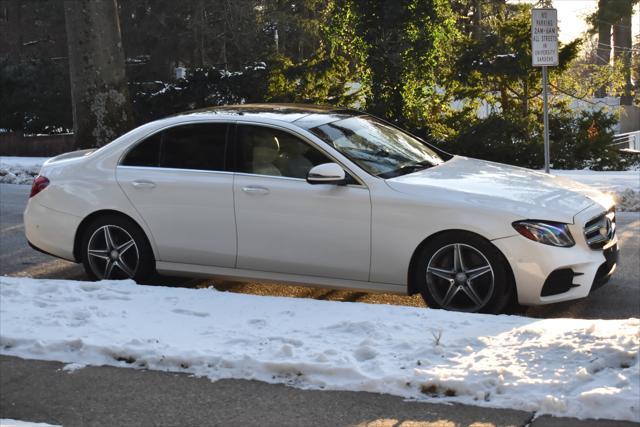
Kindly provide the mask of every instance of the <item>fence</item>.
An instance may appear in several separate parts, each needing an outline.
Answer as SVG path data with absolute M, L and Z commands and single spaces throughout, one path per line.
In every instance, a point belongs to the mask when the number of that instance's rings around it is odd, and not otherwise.
M 73 134 L 43 135 L 32 135 L 26 136 L 21 133 L 12 132 L 0 133 L 0 156 L 16 156 L 39 157 L 49 157 L 68 152 L 73 151 L 75 139 Z
M 614 134 L 612 146 L 622 150 L 639 151 L 640 153 L 640 130 L 638 131 L 628 132 L 615 135 Z

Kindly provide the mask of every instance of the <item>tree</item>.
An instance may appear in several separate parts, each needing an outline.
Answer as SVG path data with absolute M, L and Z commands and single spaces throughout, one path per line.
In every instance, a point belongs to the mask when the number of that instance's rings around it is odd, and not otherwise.
M 287 16 L 282 10 L 278 10 L 274 17 L 265 16 L 265 22 L 275 22 L 288 43 L 284 45 L 279 42 L 278 48 L 270 59 L 269 88 L 268 100 L 282 102 L 328 103 L 343 106 L 351 106 L 359 104 L 362 100 L 362 91 L 355 88 L 366 73 L 363 68 L 362 45 L 354 32 L 355 16 L 352 6 L 346 1 L 326 0 L 321 3 L 316 0 L 297 2 L 297 7 L 288 9 L 295 16 Z M 296 46 L 288 50 L 286 46 Z
M 632 29 L 631 20 L 634 5 L 640 0 L 598 0 L 598 10 L 588 18 L 592 32 L 597 31 L 598 37 L 597 64 L 602 65 L 608 65 L 611 60 L 612 46 L 614 60 L 620 62 L 624 70 L 624 91 L 621 97 L 621 105 L 631 105 L 632 99 L 632 74 L 631 70 L 632 62 Z M 608 94 L 607 87 L 603 86 L 596 93 L 596 97 L 603 97 Z
M 74 131 L 77 148 L 85 148 L 98 147 L 106 144 L 131 128 L 133 124 L 124 61 L 117 10 L 116 0 L 93 1 L 89 0 L 65 0 L 64 4 L 69 56 L 69 62 L 72 96 Z
M 36 2 L 25 0 L 0 0 L 0 30 L 0 128 L 27 133 L 56 133 L 67 132 L 72 129 L 71 104 L 68 69 L 67 50 L 63 4 L 58 0 L 44 0 Z
M 365 63 L 368 70 L 367 80 L 368 92 L 366 107 L 371 112 L 403 125 L 432 132 L 449 107 L 447 86 L 451 70 L 451 48 L 458 36 L 455 17 L 447 0 L 406 0 L 390 2 L 382 2 L 375 0 L 351 0 L 358 16 L 357 35 L 362 39 L 365 51 Z
M 470 156 L 539 169 L 543 163 L 542 91 L 540 69 L 532 66 L 531 41 L 530 5 L 512 4 L 497 0 L 483 4 L 482 12 L 483 20 L 481 27 L 482 37 L 477 38 L 467 30 L 457 53 L 456 78 L 460 84 L 455 88 L 457 101 L 473 107 L 454 116 L 449 127 L 458 130 L 458 134 L 446 141 L 444 149 Z M 588 58 L 578 58 L 581 38 L 559 46 L 559 66 L 550 68 L 550 133 L 552 166 L 576 168 L 618 168 L 622 166 L 618 153 L 611 146 L 611 128 L 616 118 L 605 111 L 591 111 L 577 115 L 567 107 L 571 98 L 590 98 L 594 90 L 606 82 L 609 88 L 614 88 L 620 74 L 619 69 L 608 64 L 600 66 L 590 63 Z M 478 99 L 489 107 L 488 116 L 477 117 Z
M 468 38 L 461 45 L 461 51 L 457 61 L 458 78 L 462 84 L 458 94 L 459 99 L 482 99 L 493 105 L 499 104 L 500 111 L 505 115 L 514 114 L 527 116 L 532 109 L 532 103 L 538 102 L 541 92 L 541 82 L 540 69 L 532 66 L 531 49 L 531 29 L 530 6 L 507 4 L 503 4 L 500 8 L 494 9 L 483 27 L 484 36 L 479 40 Z M 577 57 L 581 41 L 577 39 L 559 48 L 559 66 L 548 69 L 553 80 L 566 71 L 570 63 Z
M 266 7 L 259 0 L 182 0 L 178 2 L 174 0 L 128 0 L 119 4 L 125 53 L 130 65 L 128 71 L 131 79 L 136 81 L 169 80 L 174 78 L 173 70 L 179 63 L 188 68 L 213 66 L 217 68 L 236 70 L 259 61 L 265 61 L 272 51 L 268 33 L 269 29 L 262 20 Z
M 622 10 L 620 10 L 620 18 L 613 27 L 613 49 L 614 59 L 621 63 L 624 71 L 624 93 L 620 100 L 621 105 L 632 105 L 632 84 L 631 75 L 632 53 L 632 37 L 631 18 L 633 11 L 633 4 L 632 0 L 628 0 L 622 5 Z

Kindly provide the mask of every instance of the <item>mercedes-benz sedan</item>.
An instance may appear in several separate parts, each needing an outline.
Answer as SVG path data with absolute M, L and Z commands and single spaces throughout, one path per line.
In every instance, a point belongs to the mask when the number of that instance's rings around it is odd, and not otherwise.
M 421 294 L 430 307 L 476 312 L 500 312 L 514 300 L 524 305 L 538 305 L 585 297 L 614 273 L 618 253 L 613 199 L 591 188 L 541 172 L 448 154 L 385 121 L 358 111 L 299 105 L 240 105 L 194 111 L 151 122 L 133 130 L 100 149 L 66 154 L 48 160 L 35 180 L 24 217 L 27 239 L 33 247 L 55 256 L 83 264 L 92 279 L 132 278 L 138 281 L 149 280 L 156 272 L 174 275 L 253 279 L 375 291 Z

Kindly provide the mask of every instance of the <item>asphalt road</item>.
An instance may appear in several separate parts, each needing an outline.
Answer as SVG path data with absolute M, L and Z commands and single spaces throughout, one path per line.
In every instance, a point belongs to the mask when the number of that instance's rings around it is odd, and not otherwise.
M 618 213 L 618 236 L 620 241 L 621 259 L 618 269 L 610 282 L 585 299 L 526 309 L 522 314 L 534 317 L 602 318 L 606 319 L 619 318 L 640 317 L 640 213 Z M 42 254 L 30 248 L 25 240 L 22 216 L 29 193 L 29 186 L 0 184 L 0 275 L 25 276 L 41 278 L 53 278 L 83 280 L 88 280 L 81 266 Z M 424 306 L 421 297 L 316 288 L 254 282 L 233 283 L 208 280 L 175 279 L 166 279 L 166 283 L 173 286 L 196 287 L 214 286 L 218 289 L 235 292 L 344 301 L 419 306 Z
M 533 413 L 523 411 L 405 401 L 393 396 L 362 392 L 300 390 L 281 385 L 242 380 L 222 380 L 212 382 L 205 378 L 195 378 L 182 374 L 109 367 L 89 367 L 70 373 L 63 371 L 63 363 L 36 361 L 0 356 L 0 417 L 61 425 L 65 427 L 82 426 L 273 426 L 311 426 L 432 427 L 483 426 L 572 427 L 633 427 L 636 423 L 599 420 L 580 421 L 575 419 L 543 416 L 533 420 Z

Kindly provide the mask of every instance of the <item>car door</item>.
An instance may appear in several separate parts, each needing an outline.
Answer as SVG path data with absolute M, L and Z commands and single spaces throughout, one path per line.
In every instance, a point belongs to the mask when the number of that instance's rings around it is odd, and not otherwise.
M 183 124 L 158 132 L 142 141 L 128 151 L 116 171 L 117 181 L 148 226 L 155 241 L 160 261 L 212 266 L 231 267 L 235 266 L 236 248 L 236 236 L 233 197 L 233 173 L 226 170 L 227 135 L 230 124 L 210 123 Z
M 366 281 L 369 277 L 371 204 L 368 189 L 354 180 L 352 185 L 339 186 L 326 184 L 312 185 L 305 181 L 308 170 L 315 165 L 334 161 L 324 153 L 290 132 L 271 127 L 238 123 L 236 131 L 235 155 L 237 171 L 234 186 L 238 240 L 237 268 L 255 270 Z

